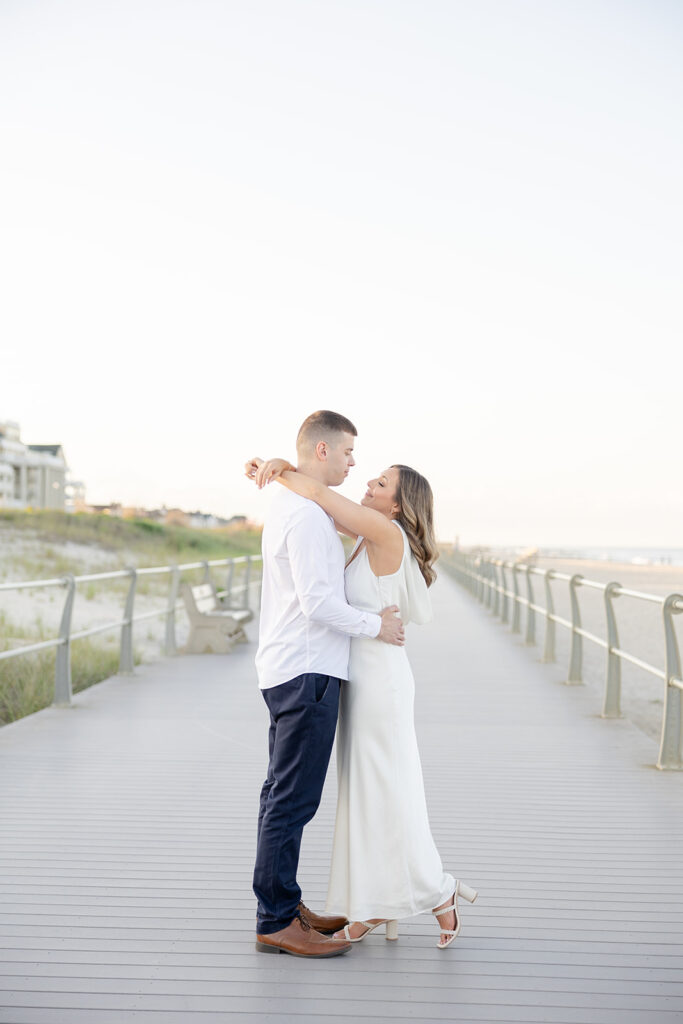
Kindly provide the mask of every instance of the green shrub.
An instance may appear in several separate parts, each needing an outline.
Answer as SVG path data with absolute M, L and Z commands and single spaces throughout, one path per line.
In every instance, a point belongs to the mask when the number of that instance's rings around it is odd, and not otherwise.
M 131 521 L 137 528 L 143 532 L 152 533 L 163 534 L 164 528 L 162 524 L 151 520 L 137 519 Z

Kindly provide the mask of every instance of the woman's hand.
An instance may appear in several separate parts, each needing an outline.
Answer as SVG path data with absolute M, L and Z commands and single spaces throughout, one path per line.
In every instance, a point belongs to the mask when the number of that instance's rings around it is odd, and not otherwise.
M 295 471 L 295 467 L 286 460 L 276 458 L 260 463 L 255 472 L 254 479 L 257 485 L 260 489 L 270 482 L 286 470 L 290 470 Z
M 263 464 L 263 460 L 258 457 L 254 457 L 245 464 L 245 474 L 249 480 L 255 480 L 257 469 Z

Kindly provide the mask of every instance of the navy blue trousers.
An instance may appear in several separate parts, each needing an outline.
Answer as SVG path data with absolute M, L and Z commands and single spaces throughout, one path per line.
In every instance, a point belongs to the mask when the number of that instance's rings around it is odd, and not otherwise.
M 296 879 L 303 827 L 314 817 L 319 805 L 334 739 L 338 713 L 340 682 L 338 678 L 309 672 L 262 692 L 270 713 L 268 774 L 261 791 L 253 888 L 258 901 L 257 934 L 271 934 L 286 927 L 297 915 L 301 892 Z

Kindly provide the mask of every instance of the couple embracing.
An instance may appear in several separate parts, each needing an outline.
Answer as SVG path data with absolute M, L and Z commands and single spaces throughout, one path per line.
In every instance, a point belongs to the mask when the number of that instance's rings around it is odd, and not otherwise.
M 247 462 L 247 474 L 260 487 L 275 480 L 279 486 L 263 530 L 263 579 L 259 645 L 256 661 L 259 683 L 270 714 L 268 775 L 261 791 L 254 884 L 257 901 L 257 950 L 315 958 L 341 955 L 377 927 L 385 926 L 387 939 L 398 938 L 398 921 L 427 911 L 436 914 L 440 949 L 448 947 L 460 930 L 457 895 L 474 902 L 476 892 L 444 871 L 430 831 L 413 717 L 414 680 L 404 647 L 404 622 L 424 623 L 432 617 L 428 588 L 435 576 L 432 566 L 438 555 L 433 533 L 433 503 L 429 483 L 409 466 L 391 466 L 370 482 L 360 505 L 334 492 L 352 468 L 356 429 L 346 417 L 322 410 L 306 418 L 297 437 L 297 467 L 279 459 Z M 302 831 L 318 809 L 338 719 L 338 801 L 326 914 L 315 913 L 306 907 L 296 879 Z M 346 567 L 338 531 L 356 542 Z

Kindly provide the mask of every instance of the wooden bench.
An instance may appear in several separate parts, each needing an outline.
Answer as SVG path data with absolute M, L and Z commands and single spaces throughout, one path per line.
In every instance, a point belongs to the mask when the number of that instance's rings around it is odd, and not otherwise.
M 237 642 L 246 642 L 248 638 L 242 624 L 254 618 L 251 610 L 226 609 L 220 603 L 215 588 L 211 582 L 193 586 L 186 583 L 182 585 L 181 592 L 190 623 L 190 635 L 185 649 L 187 653 L 229 653 Z

